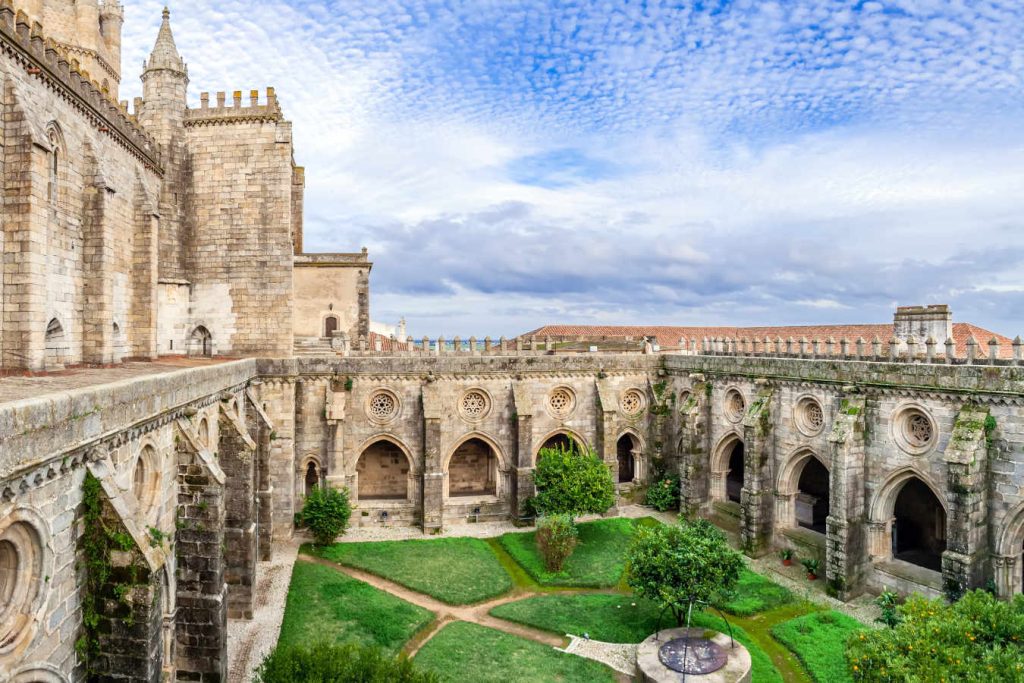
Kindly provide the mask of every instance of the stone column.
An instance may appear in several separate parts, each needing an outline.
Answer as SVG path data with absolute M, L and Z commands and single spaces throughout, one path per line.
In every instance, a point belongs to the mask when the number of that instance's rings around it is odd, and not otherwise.
M 709 468 L 710 438 L 708 428 L 711 405 L 707 395 L 708 385 L 703 374 L 693 374 L 690 396 L 680 407 L 679 415 L 680 425 L 679 462 L 679 472 L 681 483 L 681 514 L 693 517 L 710 510 L 710 494 L 713 478 Z M 721 486 L 722 473 L 715 473 L 714 485 Z
M 745 479 L 741 497 L 741 542 L 744 551 L 752 557 L 762 556 L 770 549 L 772 538 L 773 489 L 772 466 L 774 455 L 774 431 L 772 421 L 773 390 L 763 384 L 755 400 L 746 412 L 743 423 L 745 454 Z
M 829 439 L 830 457 L 830 513 L 826 522 L 826 542 L 825 575 L 828 591 L 840 599 L 848 600 L 863 591 L 867 562 L 866 542 L 864 524 L 865 448 L 865 399 L 852 393 L 856 389 L 849 387 L 844 391 Z
M 988 454 L 985 424 L 990 412 L 987 407 L 968 405 L 962 409 L 956 420 L 944 457 L 947 467 L 949 513 L 947 517 L 947 548 L 942 557 L 943 584 L 947 595 L 955 596 L 984 584 L 987 553 L 987 530 L 988 490 L 986 476 L 988 465 Z
M 1008 556 L 995 554 L 991 555 L 993 570 L 993 577 L 996 588 L 996 594 L 1003 599 L 1010 599 L 1017 594 L 1024 591 L 1024 587 L 1021 583 L 1021 569 L 1022 555 Z
M 158 249 L 159 217 L 146 196 L 141 184 L 136 188 L 135 205 L 135 224 L 132 268 L 131 266 L 132 292 L 126 329 L 122 328 L 122 335 L 126 337 L 128 346 L 127 354 L 134 358 L 151 360 L 157 358 L 157 298 L 159 253 Z
M 112 364 L 114 356 L 113 305 L 114 214 L 111 206 L 115 192 L 98 173 L 92 187 L 87 188 L 86 194 L 88 207 L 85 212 L 83 230 L 83 259 L 87 265 L 85 269 L 85 283 L 82 356 L 85 363 L 100 365 Z
M 226 475 L 225 508 L 225 555 L 226 563 L 225 572 L 228 589 L 228 617 L 252 619 L 253 588 L 256 578 L 257 540 L 256 507 L 254 501 L 256 488 L 255 469 L 256 443 L 252 440 L 238 416 L 225 400 L 220 405 L 218 453 L 220 463 Z
M 175 549 L 177 557 L 177 617 L 175 624 L 177 679 L 181 681 L 227 681 L 227 585 L 225 581 L 224 542 L 225 512 L 223 483 L 190 453 L 180 447 L 177 451 L 178 465 L 178 524 Z
M 442 466 L 442 438 L 441 421 L 444 408 L 439 389 L 435 384 L 428 384 L 423 389 L 424 424 L 423 483 L 422 508 L 423 529 L 425 533 L 443 530 L 445 475 Z
M 619 468 L 616 435 L 618 406 L 615 393 L 607 380 L 598 379 L 596 383 L 596 391 L 598 398 L 596 434 L 598 438 L 595 447 L 599 456 L 610 470 L 613 482 L 619 483 Z M 609 516 L 618 516 L 618 508 L 617 503 L 605 513 Z
M 527 387 L 517 382 L 513 386 L 513 397 L 516 413 L 516 449 L 513 478 L 514 494 L 512 498 L 512 514 L 514 519 L 522 519 L 526 517 L 525 502 L 535 494 L 534 469 L 533 455 L 534 451 L 532 403 Z

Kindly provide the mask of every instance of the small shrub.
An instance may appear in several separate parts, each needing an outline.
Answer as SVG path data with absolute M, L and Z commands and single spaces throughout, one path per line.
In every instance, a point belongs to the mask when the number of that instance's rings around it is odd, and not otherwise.
M 546 568 L 549 572 L 561 572 L 566 561 L 572 554 L 578 542 L 578 530 L 572 518 L 567 515 L 550 515 L 542 518 L 538 521 L 536 535 L 536 544 L 544 560 Z
M 302 512 L 302 520 L 313 536 L 315 541 L 318 545 L 327 545 L 332 543 L 347 530 L 351 512 L 348 489 L 340 490 L 328 487 L 314 489 L 307 497 Z
M 820 568 L 820 561 L 815 558 L 801 559 L 801 563 L 809 576 L 818 576 Z
M 254 683 L 374 683 L 438 683 L 439 679 L 433 674 L 419 671 L 409 660 L 403 657 L 393 659 L 386 656 L 378 649 L 351 645 L 340 646 L 325 644 L 316 644 L 309 648 L 298 646 L 279 646 L 265 658 L 255 674 Z
M 593 453 L 585 454 L 572 449 L 541 449 L 535 472 L 535 483 L 536 487 L 535 510 L 543 515 L 565 514 L 576 516 L 587 514 L 602 514 L 615 504 L 615 488 L 610 469 Z
M 897 626 L 901 620 L 898 609 L 899 603 L 899 595 L 885 588 L 882 594 L 877 597 L 875 603 L 881 608 L 881 614 L 877 621 L 891 628 Z
M 670 510 L 678 510 L 679 506 L 680 490 L 680 481 L 677 476 L 671 475 L 663 478 L 648 488 L 646 497 L 645 504 L 653 507 L 660 512 L 664 512 Z

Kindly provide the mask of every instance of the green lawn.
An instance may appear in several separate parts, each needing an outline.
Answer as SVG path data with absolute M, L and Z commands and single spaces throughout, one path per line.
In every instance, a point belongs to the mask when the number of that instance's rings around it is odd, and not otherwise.
M 442 680 L 457 683 L 535 683 L 546 682 L 569 683 L 613 683 L 616 679 L 612 670 L 595 661 L 560 652 L 548 646 L 467 622 L 454 622 L 443 629 L 424 645 L 413 661 L 420 669 L 437 673 Z
M 616 643 L 639 643 L 656 631 L 659 609 L 653 603 L 623 595 L 595 594 L 552 594 L 501 605 L 490 611 L 494 616 L 558 634 L 587 635 L 594 640 Z M 751 654 L 753 667 L 753 679 L 758 683 L 769 683 L 783 680 L 771 660 L 759 645 L 740 627 L 734 626 L 733 631 L 737 640 L 747 647 Z M 718 616 L 702 612 L 695 612 L 691 622 L 693 626 L 728 632 L 727 628 Z M 662 628 L 675 627 L 668 616 L 661 621 Z
M 499 596 L 512 588 L 512 580 L 485 541 L 471 538 L 442 538 L 430 540 L 416 540 L 356 543 L 340 543 L 324 548 L 312 548 L 312 552 L 337 563 L 367 571 L 452 605 L 470 604 Z
M 819 683 L 843 683 L 853 681 L 848 670 L 845 656 L 846 644 L 851 635 L 866 628 L 863 624 L 844 614 L 834 611 L 825 611 L 805 615 L 776 625 L 771 632 L 774 637 L 789 648 L 801 660 L 813 679 Z
M 299 559 L 294 566 L 279 641 L 282 645 L 311 645 L 318 642 L 333 644 L 355 643 L 380 647 L 390 655 L 397 654 L 408 640 L 417 632 L 433 621 L 434 615 L 429 611 L 413 605 L 331 568 Z
M 738 616 L 748 616 L 773 609 L 794 600 L 793 594 L 787 589 L 748 569 L 744 569 L 735 590 L 736 594 L 734 598 L 718 606 L 725 611 Z
M 624 557 L 636 525 L 660 524 L 652 518 L 633 520 L 622 518 L 613 518 L 579 524 L 579 543 L 575 551 L 566 563 L 563 571 L 559 573 L 548 572 L 536 547 L 535 532 L 506 534 L 499 539 L 503 548 L 541 585 L 589 588 L 604 588 L 616 586 L 622 578 L 625 567 Z

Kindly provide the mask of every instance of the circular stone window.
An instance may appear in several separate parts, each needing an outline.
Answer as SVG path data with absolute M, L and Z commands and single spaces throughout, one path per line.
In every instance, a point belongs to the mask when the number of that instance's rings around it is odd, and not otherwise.
M 746 410 L 746 403 L 742 394 L 737 389 L 732 389 L 726 395 L 724 405 L 724 411 L 727 419 L 734 423 L 742 420 Z
M 29 627 L 33 622 L 32 611 L 41 587 L 42 561 L 42 547 L 38 536 L 33 527 L 24 522 L 16 522 L 0 534 L 0 654 L 7 654 L 15 649 L 30 631 Z
M 565 418 L 572 414 L 575 409 L 576 402 L 575 395 L 572 390 L 566 387 L 558 387 L 549 394 L 547 402 L 547 407 L 552 416 L 559 419 Z
M 935 444 L 937 436 L 937 428 L 931 416 L 922 409 L 914 405 L 900 410 L 893 422 L 893 437 L 902 450 L 913 455 L 919 455 L 930 451 Z
M 372 421 L 383 424 L 392 421 L 397 416 L 399 408 L 399 401 L 396 395 L 390 391 L 381 389 L 375 392 L 368 398 L 366 410 L 368 416 Z
M 625 415 L 632 417 L 639 415 L 644 409 L 646 405 L 646 401 L 645 397 L 641 391 L 632 388 L 624 393 L 620 401 L 620 408 Z
M 821 433 L 824 427 L 825 420 L 823 408 L 819 402 L 813 398 L 808 397 L 800 400 L 797 405 L 795 413 L 796 423 L 799 430 L 806 436 L 815 436 Z
M 489 396 L 483 390 L 473 389 L 464 394 L 458 406 L 460 415 L 464 418 L 470 421 L 480 421 L 490 413 L 491 403 Z

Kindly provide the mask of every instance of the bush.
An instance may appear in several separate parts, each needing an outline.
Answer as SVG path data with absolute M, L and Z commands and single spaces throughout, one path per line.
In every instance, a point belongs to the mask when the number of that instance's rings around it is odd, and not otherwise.
M 1013 602 L 1000 602 L 989 593 L 979 590 L 967 594 L 957 603 L 950 605 L 941 600 L 929 600 L 915 595 L 897 609 L 899 621 L 893 628 L 863 632 L 852 638 L 846 654 L 854 681 L 912 681 L 919 683 L 945 682 L 1024 681 L 1024 596 L 1017 596 Z
M 536 539 L 537 548 L 544 559 L 546 569 L 550 572 L 561 572 L 567 559 L 571 556 L 578 542 L 578 530 L 572 518 L 567 515 L 551 515 L 540 519 L 537 524 Z
M 435 675 L 417 670 L 411 662 L 403 657 L 395 659 L 383 655 L 379 649 L 352 645 L 340 646 L 324 644 L 316 644 L 309 648 L 301 646 L 279 646 L 265 658 L 255 674 L 254 683 L 382 683 L 438 683 L 439 679 Z
M 724 601 L 729 599 L 744 567 L 743 558 L 729 547 L 723 534 L 704 519 L 691 522 L 681 519 L 679 524 L 638 529 L 628 553 L 629 585 L 638 596 L 654 600 L 673 613 L 678 626 L 683 626 L 691 602 L 703 605 Z
M 673 475 L 663 478 L 649 487 L 646 495 L 645 504 L 653 507 L 660 512 L 664 512 L 670 510 L 678 510 L 679 506 L 680 492 L 680 479 Z
M 332 543 L 347 530 L 351 512 L 348 489 L 340 490 L 328 487 L 314 489 L 307 497 L 301 514 L 305 526 L 309 529 L 318 545 L 327 545 Z
M 544 515 L 566 514 L 572 516 L 604 513 L 615 504 L 615 488 L 610 469 L 594 453 L 582 454 L 576 450 L 554 449 L 542 449 L 539 454 L 535 474 L 536 495 L 534 506 L 538 513 Z

